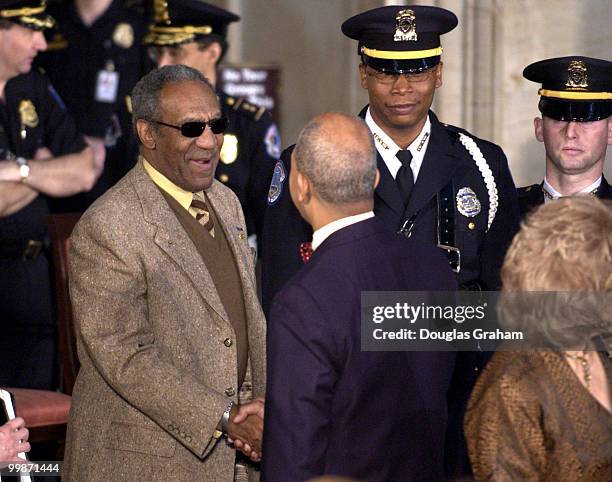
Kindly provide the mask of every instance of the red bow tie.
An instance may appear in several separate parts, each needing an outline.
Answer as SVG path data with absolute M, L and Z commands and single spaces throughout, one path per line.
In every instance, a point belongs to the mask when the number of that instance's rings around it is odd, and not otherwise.
M 302 259 L 303 263 L 305 263 L 309 261 L 313 254 L 313 251 L 312 246 L 310 242 L 304 242 L 300 244 L 299 252 L 300 250 L 300 255 Z

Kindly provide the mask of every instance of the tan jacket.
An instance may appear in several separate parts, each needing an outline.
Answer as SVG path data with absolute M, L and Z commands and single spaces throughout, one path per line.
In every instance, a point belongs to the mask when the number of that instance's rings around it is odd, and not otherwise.
M 83 481 L 148 480 L 232 481 L 234 474 L 235 451 L 212 436 L 230 398 L 237 402 L 237 358 L 232 327 L 210 276 L 197 250 L 157 188 L 140 163 L 84 214 L 71 237 L 70 262 L 70 291 L 77 326 L 79 355 L 82 365 L 75 385 L 68 432 L 63 480 Z M 265 386 L 265 320 L 257 298 L 252 255 L 244 235 L 246 229 L 240 205 L 235 194 L 215 180 L 207 194 L 222 224 L 239 266 L 248 321 L 249 350 L 249 370 L 242 390 L 252 385 L 253 395 L 263 395 Z

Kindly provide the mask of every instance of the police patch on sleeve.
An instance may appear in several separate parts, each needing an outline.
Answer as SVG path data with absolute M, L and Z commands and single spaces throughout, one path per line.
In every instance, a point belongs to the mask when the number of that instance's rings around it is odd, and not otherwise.
M 278 130 L 274 123 L 269 126 L 269 127 L 265 135 L 264 140 L 267 154 L 274 159 L 278 159 L 281 153 L 280 142 L 280 138 Z
M 284 164 L 282 160 L 278 160 L 275 165 L 271 182 L 269 189 L 268 196 L 268 205 L 273 205 L 279 198 L 282 192 L 283 187 L 286 176 L 286 170 Z

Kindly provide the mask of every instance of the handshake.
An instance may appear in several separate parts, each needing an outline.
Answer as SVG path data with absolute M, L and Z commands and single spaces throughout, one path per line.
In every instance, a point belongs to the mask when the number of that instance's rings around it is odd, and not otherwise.
M 228 442 L 255 462 L 261 461 L 262 452 L 263 427 L 264 411 L 264 399 L 259 397 L 250 402 L 239 406 L 234 405 L 231 410 L 227 427 L 227 432 Z

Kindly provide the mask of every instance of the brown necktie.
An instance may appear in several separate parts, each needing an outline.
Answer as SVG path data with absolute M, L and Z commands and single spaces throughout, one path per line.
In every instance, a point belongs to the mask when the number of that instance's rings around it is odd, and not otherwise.
M 199 193 L 193 193 L 193 199 L 191 204 L 191 208 L 196 212 L 196 219 L 201 225 L 205 227 L 210 234 L 214 237 L 214 222 L 207 204 L 205 199 L 203 195 Z

